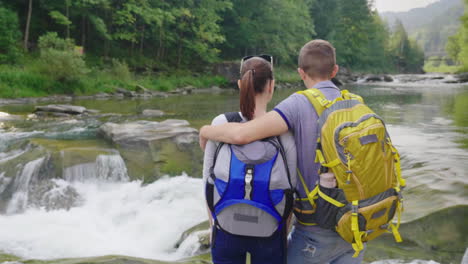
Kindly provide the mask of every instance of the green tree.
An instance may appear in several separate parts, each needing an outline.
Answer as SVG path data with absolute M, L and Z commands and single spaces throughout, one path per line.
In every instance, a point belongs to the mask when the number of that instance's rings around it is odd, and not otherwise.
M 337 19 L 339 16 L 339 8 L 340 0 L 317 0 L 312 3 L 310 10 L 311 16 L 313 17 L 315 32 L 316 30 L 316 38 L 323 39 L 330 39 L 330 35 L 335 29 L 337 23 Z
M 21 37 L 21 33 L 19 29 L 19 26 L 17 14 L 13 11 L 3 7 L 0 4 L 0 59 L 0 63 L 15 63 L 18 58 L 21 54 L 19 49 L 19 45 Z
M 367 55 L 369 43 L 369 25 L 373 23 L 367 0 L 339 0 L 339 13 L 334 31 L 330 35 L 330 40 L 334 45 L 337 51 L 337 60 L 340 65 L 351 67 L 364 67 L 364 59 Z
M 244 0 L 233 1 L 233 8 L 227 11 L 224 16 L 223 24 L 223 32 L 226 37 L 226 41 L 221 47 L 223 58 L 236 59 L 245 55 L 251 54 L 268 53 L 274 55 L 278 62 L 291 63 L 296 62 L 298 51 L 303 44 L 312 39 L 315 33 L 312 19 L 309 10 L 312 3 L 310 0 L 258 0 L 256 1 Z
M 50 77 L 53 81 L 68 82 L 79 81 L 80 77 L 82 77 L 89 71 L 84 61 L 80 52 L 75 49 L 74 42 L 70 39 L 65 39 L 59 38 L 57 32 L 51 32 L 39 38 L 40 62 L 39 67 L 39 71 L 43 74 Z
M 457 35 L 450 36 L 446 45 L 446 50 L 449 57 L 458 64 L 459 62 L 459 55 L 461 51 L 459 36 L 459 34 L 455 34 Z

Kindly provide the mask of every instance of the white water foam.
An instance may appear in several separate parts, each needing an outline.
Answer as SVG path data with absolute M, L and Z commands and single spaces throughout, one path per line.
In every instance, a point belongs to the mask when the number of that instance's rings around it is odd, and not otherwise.
M 148 185 L 143 185 L 139 182 L 78 182 L 70 183 L 62 180 L 62 185 L 69 185 L 76 189 L 83 201 L 81 205 L 67 210 L 47 211 L 43 209 L 30 208 L 21 214 L 11 215 L 0 215 L 0 251 L 20 256 L 25 258 L 42 259 L 68 258 L 98 256 L 114 254 L 165 260 L 173 260 L 185 257 L 184 252 L 178 252 L 174 249 L 174 245 L 184 231 L 201 222 L 207 218 L 202 189 L 202 180 L 183 175 L 171 178 L 166 177 Z

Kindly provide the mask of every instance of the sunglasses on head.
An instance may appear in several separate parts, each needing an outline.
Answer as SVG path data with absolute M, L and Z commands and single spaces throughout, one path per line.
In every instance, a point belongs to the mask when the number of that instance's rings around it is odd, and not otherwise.
M 262 55 L 252 55 L 246 56 L 241 59 L 240 72 L 242 69 L 243 63 L 248 60 L 252 58 L 257 57 L 261 58 L 267 61 L 271 64 L 272 70 L 273 68 L 273 57 L 270 55 L 264 54 L 260 54 Z

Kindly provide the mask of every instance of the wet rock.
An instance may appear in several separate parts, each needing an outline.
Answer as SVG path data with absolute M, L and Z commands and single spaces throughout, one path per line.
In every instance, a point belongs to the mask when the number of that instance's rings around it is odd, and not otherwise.
M 27 263 L 31 264 L 35 263 L 48 264 L 55 264 L 59 262 L 64 262 L 68 264 L 208 264 L 212 263 L 209 254 L 203 255 L 176 261 L 163 261 L 148 259 L 126 256 L 113 255 L 96 257 L 76 258 L 61 259 L 60 261 L 54 260 L 36 260 L 30 259 L 24 260 L 19 257 L 13 255 L 3 254 L 0 250 L 0 263 L 11 264 L 20 264 Z
M 156 91 L 151 91 L 152 96 L 156 97 L 167 98 L 168 96 L 168 94 L 164 92 Z
M 140 85 L 136 85 L 135 90 L 137 93 L 142 94 L 151 94 L 151 91 L 144 87 L 145 86 Z
M 394 80 L 394 78 L 392 76 L 388 75 L 384 75 L 383 78 L 384 81 L 387 82 L 393 82 Z
M 213 74 L 223 76 L 229 83 L 234 84 L 236 83 L 239 78 L 240 72 L 239 74 L 240 66 L 240 62 L 222 62 L 214 65 L 213 68 L 212 72 Z
M 122 88 L 116 88 L 116 92 L 117 94 L 121 94 L 126 97 L 136 97 L 137 95 L 134 91 L 130 91 Z
M 85 107 L 72 105 L 47 105 L 45 106 L 36 106 L 35 109 L 35 113 L 41 112 L 48 113 L 60 113 L 74 115 L 79 115 L 85 113 L 86 109 Z
M 144 144 L 153 141 L 168 138 L 172 138 L 179 135 L 186 134 L 198 134 L 196 129 L 188 127 L 189 122 L 184 120 L 175 120 L 169 119 L 162 122 L 140 121 L 122 124 L 108 123 L 102 125 L 99 129 L 100 134 L 114 143 L 121 145 L 133 145 Z
M 208 221 L 205 221 L 191 228 L 183 233 L 177 242 L 175 246 L 178 250 L 182 254 L 191 256 L 204 254 L 209 252 L 211 243 L 210 238 L 210 232 L 211 234 L 210 227 Z
M 210 230 L 210 226 L 208 221 L 204 221 L 204 222 L 198 224 L 183 232 L 179 239 L 176 243 L 175 248 L 179 248 L 183 241 L 187 239 L 192 233 L 200 231 L 208 231 Z M 208 240 L 208 244 L 209 246 L 209 242 Z M 208 239 L 209 241 L 209 236 Z
M 198 145 L 198 131 L 190 127 L 188 122 L 184 120 L 167 120 L 162 122 L 139 121 L 122 124 L 110 123 L 106 123 L 99 128 L 98 134 L 112 142 L 121 154 L 126 163 L 130 177 L 144 180 L 147 183 L 152 182 L 162 176 L 167 174 L 172 175 L 181 175 L 184 171 L 191 176 L 197 177 L 201 176 L 203 160 L 203 154 Z
M 54 210 L 65 209 L 67 210 L 80 204 L 80 197 L 77 191 L 72 187 L 63 183 L 59 184 L 55 181 L 49 181 L 43 181 L 32 187 L 32 189 L 29 193 L 30 206 L 31 205 L 38 208 L 44 208 L 47 210 Z
M 332 79 L 333 82 L 334 80 L 335 85 L 341 85 L 347 83 L 352 83 L 357 81 L 358 77 L 349 70 L 348 68 L 344 67 L 340 67 L 338 72 L 335 78 Z
M 94 97 L 99 99 L 103 98 L 107 98 L 111 97 L 111 95 L 107 93 L 101 93 L 103 92 L 99 93 L 95 95 L 94 96 Z
M 152 117 L 160 117 L 165 115 L 164 111 L 151 109 L 147 109 L 142 112 L 143 116 Z
M 365 82 L 381 82 L 383 81 L 383 77 L 379 75 L 367 75 L 364 79 Z
M 15 115 L 11 115 L 7 113 L 3 112 L 0 112 L 0 121 L 5 121 L 18 120 L 22 118 L 21 116 Z
M 462 73 L 464 74 L 459 74 L 455 76 L 455 77 L 459 83 L 464 83 L 468 82 L 468 73 Z

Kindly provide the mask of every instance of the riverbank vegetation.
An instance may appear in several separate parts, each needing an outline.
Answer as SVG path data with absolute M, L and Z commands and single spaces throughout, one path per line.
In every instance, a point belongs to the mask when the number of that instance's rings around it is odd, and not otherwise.
M 295 69 L 298 51 L 303 44 L 314 38 L 327 39 L 337 47 L 337 58 L 340 65 L 360 72 L 420 72 L 424 61 L 424 54 L 416 42 L 410 39 L 401 22 L 393 30 L 385 23 L 367 0 L 303 0 L 293 1 L 271 0 L 204 0 L 200 1 L 186 0 L 169 2 L 158 0 L 132 0 L 126 1 L 104 0 L 45 1 L 29 0 L 12 1 L 0 0 L 0 97 L 40 96 L 52 93 L 85 94 L 111 91 L 117 87 L 132 89 L 137 83 L 154 90 L 166 90 L 189 85 L 196 87 L 223 86 L 227 81 L 211 74 L 212 65 L 220 61 L 235 60 L 249 54 L 269 53 L 275 57 L 275 64 L 282 69 Z M 277 73 L 280 80 L 297 80 L 292 70 Z
M 465 6 L 465 11 L 463 16 L 461 19 L 461 24 L 459 28 L 457 33 L 449 38 L 446 48 L 448 54 L 450 58 L 454 60 L 459 67 L 458 71 L 468 72 L 468 0 L 464 0 Z

